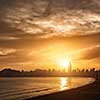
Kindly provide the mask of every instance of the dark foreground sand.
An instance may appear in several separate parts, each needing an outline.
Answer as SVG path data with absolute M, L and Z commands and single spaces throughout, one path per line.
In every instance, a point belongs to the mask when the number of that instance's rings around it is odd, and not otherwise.
M 86 86 L 81 87 L 76 89 L 68 90 L 61 92 L 51 94 L 43 96 L 30 98 L 31 99 L 25 99 L 28 100 L 100 100 L 100 80 L 98 80 L 93 83 Z

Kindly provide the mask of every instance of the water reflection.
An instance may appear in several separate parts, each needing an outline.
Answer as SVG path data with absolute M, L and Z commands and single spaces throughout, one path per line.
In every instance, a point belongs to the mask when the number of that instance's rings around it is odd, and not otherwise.
M 71 78 L 67 78 L 63 77 L 60 79 L 60 90 L 62 90 L 69 89 L 71 85 Z

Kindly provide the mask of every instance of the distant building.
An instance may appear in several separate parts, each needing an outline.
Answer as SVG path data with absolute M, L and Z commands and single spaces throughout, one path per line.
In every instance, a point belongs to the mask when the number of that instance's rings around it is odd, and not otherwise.
M 69 63 L 68 72 L 71 72 L 72 70 L 72 66 L 71 62 Z

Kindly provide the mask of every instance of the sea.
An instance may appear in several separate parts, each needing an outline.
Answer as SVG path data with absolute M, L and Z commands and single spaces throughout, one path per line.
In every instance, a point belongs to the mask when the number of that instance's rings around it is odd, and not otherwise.
M 12 77 L 14 78 L 10 77 L 11 78 L 7 77 L 0 77 L 0 100 L 21 100 L 33 97 L 49 94 L 61 91 L 63 91 L 79 87 L 89 84 L 95 81 L 95 79 L 94 78 L 78 77 Z

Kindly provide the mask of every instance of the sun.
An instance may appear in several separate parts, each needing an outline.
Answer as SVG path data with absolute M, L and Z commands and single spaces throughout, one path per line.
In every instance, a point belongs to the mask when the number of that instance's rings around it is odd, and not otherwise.
M 67 59 L 61 59 L 59 62 L 60 66 L 64 69 L 68 69 L 70 64 L 70 61 Z

